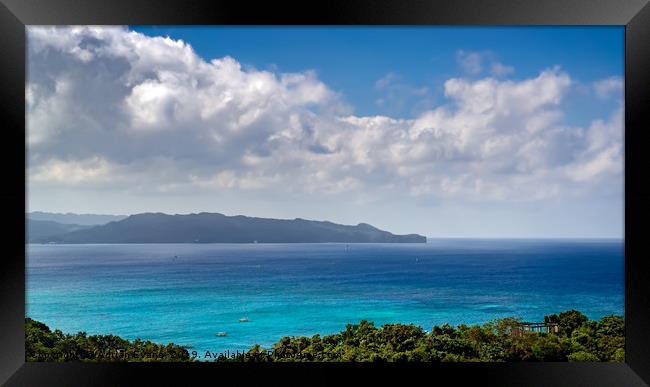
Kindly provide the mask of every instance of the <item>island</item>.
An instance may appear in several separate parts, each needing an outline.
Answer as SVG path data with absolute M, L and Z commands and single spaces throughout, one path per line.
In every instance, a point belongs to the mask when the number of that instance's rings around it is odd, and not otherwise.
M 123 219 L 93 226 L 64 226 L 56 227 L 49 220 L 46 231 L 43 223 L 28 218 L 27 243 L 58 243 L 73 244 L 96 243 L 114 244 L 131 243 L 426 243 L 426 237 L 418 234 L 397 235 L 377 228 L 365 223 L 354 225 L 344 225 L 326 221 L 317 221 L 298 218 L 294 219 L 276 219 L 241 216 L 227 216 L 223 214 L 202 212 L 197 214 L 183 214 L 145 213 L 132 215 Z

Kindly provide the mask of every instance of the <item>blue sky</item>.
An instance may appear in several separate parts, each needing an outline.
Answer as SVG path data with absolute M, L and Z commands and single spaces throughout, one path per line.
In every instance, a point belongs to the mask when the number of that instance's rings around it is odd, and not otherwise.
M 28 211 L 122 214 L 145 212 L 185 213 L 206 211 L 266 217 L 319 219 L 348 224 L 365 222 L 396 233 L 418 233 L 434 237 L 623 237 L 623 122 L 624 28 L 620 27 L 179 27 L 168 26 L 94 27 L 28 27 L 28 76 L 26 88 L 28 148 Z
M 133 30 L 152 36 L 168 36 L 186 41 L 206 60 L 230 55 L 244 65 L 281 72 L 299 72 L 308 69 L 316 70 L 320 79 L 342 94 L 354 109 L 354 115 L 368 115 L 397 113 L 389 108 L 380 106 L 375 101 L 382 96 L 375 86 L 378 80 L 390 73 L 398 74 L 402 83 L 417 87 L 429 87 L 438 101 L 441 97 L 444 80 L 461 74 L 457 61 L 458 51 L 492 53 L 500 62 L 515 68 L 509 79 L 523 79 L 537 75 L 541 69 L 558 65 L 571 74 L 574 81 L 587 83 L 614 75 L 624 76 L 624 28 L 620 26 L 594 27 L 428 27 L 424 26 L 414 27 L 393 26 L 389 27 L 215 27 L 131 26 Z M 577 98 L 569 104 L 573 111 L 568 120 L 575 125 L 585 124 L 593 117 L 593 113 L 610 107 L 600 101 L 585 101 Z M 405 117 L 413 116 L 412 106 L 408 105 L 396 112 Z

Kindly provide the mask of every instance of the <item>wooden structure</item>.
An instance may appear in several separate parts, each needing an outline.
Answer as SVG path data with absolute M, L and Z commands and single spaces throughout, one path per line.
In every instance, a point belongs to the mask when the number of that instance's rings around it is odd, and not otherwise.
M 510 334 L 513 335 L 520 335 L 526 332 L 551 333 L 559 333 L 559 326 L 557 323 L 533 322 L 522 322 L 515 328 L 511 329 Z

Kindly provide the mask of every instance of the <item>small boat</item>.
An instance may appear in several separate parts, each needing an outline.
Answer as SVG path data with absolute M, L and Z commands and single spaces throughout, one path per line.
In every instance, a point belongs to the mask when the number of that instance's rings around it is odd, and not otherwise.
M 239 322 L 248 322 L 250 321 L 247 317 L 243 317 L 239 319 Z
M 227 336 L 227 333 L 225 332 L 219 332 L 214 335 L 218 337 L 223 337 Z

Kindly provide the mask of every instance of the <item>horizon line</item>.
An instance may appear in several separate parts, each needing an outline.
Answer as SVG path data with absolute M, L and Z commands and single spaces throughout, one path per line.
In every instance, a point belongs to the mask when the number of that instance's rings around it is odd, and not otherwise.
M 443 236 L 430 236 L 413 232 L 411 234 L 416 234 L 424 236 L 427 240 L 460 239 L 481 239 L 485 240 L 500 239 L 530 240 L 539 239 L 570 239 L 574 240 L 579 239 L 595 239 L 604 240 L 609 239 L 624 240 L 626 235 L 598 236 L 536 236 L 532 235 L 526 236 L 483 236 L 465 235 Z M 167 213 L 159 211 L 149 211 L 134 213 L 128 215 L 124 214 L 90 213 L 60 212 L 55 212 L 36 210 L 34 211 L 25 212 L 26 216 L 33 213 L 43 213 L 57 215 L 75 215 L 106 216 L 118 216 L 129 217 L 134 215 L 147 214 L 161 214 L 170 216 L 177 215 L 218 214 L 230 217 L 241 216 L 255 218 L 285 220 L 302 220 L 322 222 L 329 222 L 337 224 L 347 225 L 343 223 L 338 223 L 328 220 L 320 220 L 297 217 L 293 218 L 267 218 L 256 216 L 240 214 L 234 215 L 230 215 L 220 212 L 210 212 L 206 211 L 182 213 Z M 360 222 L 355 225 L 349 224 L 352 226 L 363 224 L 367 224 L 376 227 L 368 222 Z

